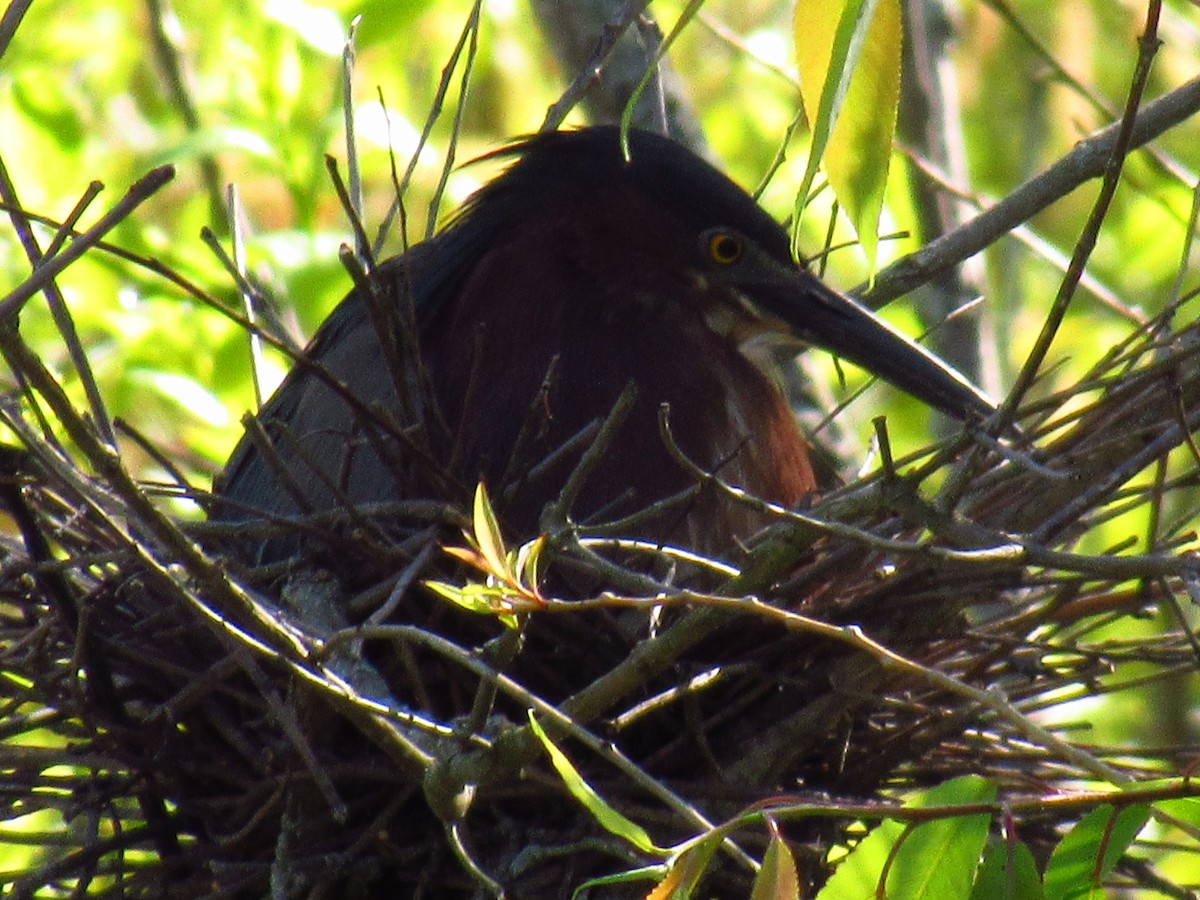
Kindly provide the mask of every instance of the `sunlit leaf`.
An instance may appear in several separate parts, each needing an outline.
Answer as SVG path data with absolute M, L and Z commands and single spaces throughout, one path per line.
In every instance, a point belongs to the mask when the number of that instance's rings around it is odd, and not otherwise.
M 1200 798 L 1193 797 L 1162 801 L 1154 803 L 1155 808 L 1172 817 L 1180 820 L 1195 828 L 1200 829 Z
M 800 893 L 798 874 L 793 856 L 786 843 L 778 833 L 774 833 L 763 858 L 762 865 L 756 876 L 751 893 L 751 900 L 799 900 Z
M 438 596 L 470 612 L 495 616 L 501 623 L 510 628 L 516 628 L 519 623 L 515 614 L 511 611 L 513 604 L 509 602 L 509 593 L 494 586 L 470 583 L 461 587 L 442 582 L 429 580 L 421 583 Z
M 725 837 L 722 833 L 714 832 L 688 846 L 674 857 L 666 875 L 646 896 L 645 900 L 688 900 L 704 875 L 713 856 Z
M 472 547 L 447 546 L 443 548 L 443 552 L 482 572 L 488 571 L 488 562 L 477 550 Z
M 266 0 L 263 11 L 265 15 L 292 31 L 311 47 L 330 56 L 339 56 L 345 39 L 345 27 L 335 11 L 298 0 Z
M 1105 895 L 1100 884 L 1137 836 L 1149 818 L 1150 810 L 1146 805 L 1133 805 L 1118 811 L 1111 805 L 1105 804 L 1087 814 L 1071 829 L 1054 850 L 1047 864 L 1043 882 L 1046 900 L 1076 900 L 1080 898 L 1101 898 Z
M 218 427 L 227 423 L 229 418 L 227 409 L 213 393 L 195 379 L 184 374 L 138 367 L 128 371 L 127 375 L 133 383 L 152 389 L 165 398 L 177 404 L 190 415 L 195 417 L 210 425 Z
M 528 716 L 531 729 L 548 754 L 555 769 L 569 791 L 592 815 L 599 824 L 607 831 L 646 853 L 663 854 L 667 852 L 655 846 L 645 830 L 611 806 L 585 781 L 569 760 L 546 734 L 530 711 Z
M 797 200 L 797 221 L 810 192 L 818 164 L 821 160 L 839 202 L 846 211 L 873 270 L 876 255 L 878 227 L 896 123 L 899 94 L 902 29 L 899 0 L 816 0 L 796 3 L 794 37 L 801 78 L 801 95 L 812 129 L 812 144 L 809 161 Z
M 480 482 L 475 492 L 473 508 L 473 518 L 474 538 L 481 554 L 488 564 L 490 573 L 500 577 L 509 572 L 504 546 L 499 524 L 486 492 L 484 485 Z
M 541 577 L 541 560 L 546 541 L 544 536 L 540 536 L 534 540 L 522 545 L 518 550 L 515 565 L 515 572 L 520 582 L 532 595 L 534 599 L 541 603 L 545 602 L 539 588 Z
M 969 894 L 991 822 L 990 813 L 962 816 L 950 816 L 921 824 L 910 829 L 900 822 L 887 820 L 875 828 L 845 857 L 818 896 L 822 900 L 858 900 L 876 896 L 886 869 L 886 896 L 891 900 L 937 900 L 948 897 L 965 897 Z M 995 785 L 979 776 L 965 776 L 942 784 L 909 800 L 905 806 L 922 808 L 987 803 L 995 798 Z M 896 842 L 902 838 L 904 842 L 893 852 Z

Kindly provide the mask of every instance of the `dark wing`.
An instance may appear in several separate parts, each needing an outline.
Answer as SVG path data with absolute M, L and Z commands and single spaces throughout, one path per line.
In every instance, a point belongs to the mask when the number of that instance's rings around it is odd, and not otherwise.
M 243 436 L 215 483 L 210 520 L 238 521 L 264 516 L 286 516 L 338 507 L 341 496 L 353 503 L 383 502 L 399 498 L 395 475 L 377 451 L 383 432 L 312 370 L 318 366 L 364 405 L 393 415 L 397 407 L 395 390 L 366 304 L 357 289 L 351 291 L 323 323 L 304 352 L 306 363 L 298 362 L 256 416 L 278 452 L 274 468 L 248 434 Z M 419 327 L 458 281 L 464 267 L 462 240 L 451 231 L 379 266 L 371 276 L 386 298 L 398 303 L 411 289 Z M 278 465 L 285 469 L 289 477 L 279 476 Z

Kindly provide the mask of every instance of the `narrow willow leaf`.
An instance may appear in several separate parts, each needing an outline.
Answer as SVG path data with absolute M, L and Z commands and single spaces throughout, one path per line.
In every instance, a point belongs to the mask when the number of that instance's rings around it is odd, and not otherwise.
M 541 574 L 540 567 L 543 550 L 547 541 L 544 536 L 540 536 L 534 540 L 523 545 L 518 549 L 514 569 L 520 585 L 537 601 L 544 604 L 545 600 L 539 589 Z
M 813 130 L 813 149 L 798 202 L 797 214 L 807 199 L 818 159 L 822 162 L 840 205 L 847 211 L 873 273 L 878 245 L 878 229 L 896 125 L 901 71 L 902 24 L 899 0 L 818 0 L 796 4 L 795 37 L 801 76 L 801 96 Z
M 1195 828 L 1200 829 L 1200 798 L 1191 797 L 1171 800 L 1159 801 L 1153 804 L 1155 808 L 1172 817 L 1180 820 Z
M 546 734 L 530 711 L 528 716 L 531 729 L 548 754 L 554 767 L 568 790 L 592 815 L 601 826 L 643 852 L 664 855 L 666 851 L 655 846 L 645 830 L 611 806 L 585 781 L 568 759 Z
M 442 548 L 446 554 L 482 572 L 488 572 L 488 561 L 481 555 L 479 551 L 471 547 L 457 547 L 451 546 Z
M 473 517 L 473 526 L 480 553 L 487 561 L 490 572 L 498 577 L 504 578 L 510 570 L 505 557 L 504 544 L 498 521 L 488 498 L 485 486 L 482 482 L 477 487 L 474 498 Z
M 703 869 L 696 870 L 693 860 L 680 857 L 668 869 L 665 875 L 645 896 L 644 900 L 690 900 L 696 884 L 703 873 Z
M 421 583 L 438 596 L 474 613 L 494 616 L 504 625 L 509 628 L 515 628 L 519 625 L 517 616 L 510 611 L 512 607 L 508 593 L 499 587 L 469 583 L 461 587 L 438 581 L 425 581 Z
M 882 209 L 896 127 L 900 88 L 902 41 L 900 0 L 880 0 L 869 26 L 840 114 L 833 126 L 823 160 L 825 170 L 838 201 L 845 210 L 859 240 L 873 277 L 877 255 L 879 219 Z
M 793 243 L 797 240 L 800 221 L 831 132 L 846 94 L 875 5 L 875 0 L 811 0 L 797 4 L 794 15 L 793 30 L 801 81 L 801 94 L 812 132 L 810 153 L 795 205 Z

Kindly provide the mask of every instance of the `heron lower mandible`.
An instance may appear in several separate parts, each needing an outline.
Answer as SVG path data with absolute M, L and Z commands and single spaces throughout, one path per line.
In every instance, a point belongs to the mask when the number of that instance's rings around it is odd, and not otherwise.
M 695 479 L 665 447 L 658 423 L 660 406 L 666 403 L 677 447 L 699 466 L 777 505 L 793 506 L 816 488 L 808 445 L 782 392 L 745 350 L 768 335 L 803 341 L 848 359 L 960 420 L 994 411 L 989 400 L 954 370 L 845 296 L 829 288 L 791 258 L 787 233 L 737 185 L 691 152 L 666 138 L 634 131 L 625 160 L 616 127 L 594 127 L 534 136 L 497 153 L 514 162 L 474 196 L 438 236 L 381 265 L 332 312 L 296 367 L 257 416 L 273 449 L 244 436 L 217 482 L 213 517 L 227 520 L 316 512 L 403 497 L 414 466 L 445 465 L 462 486 L 532 473 L 502 513 L 514 537 L 534 533 L 543 504 L 556 497 L 580 453 L 539 464 L 610 409 L 630 382 L 638 393 L 630 413 L 581 489 L 571 513 L 577 518 L 623 516 L 685 488 Z M 745 537 L 763 521 L 732 501 L 709 496 L 676 513 L 640 523 L 643 536 L 715 548 Z M 366 291 L 399 308 L 411 297 L 424 385 L 412 366 L 393 378 Z M 406 342 L 387 334 L 402 359 Z

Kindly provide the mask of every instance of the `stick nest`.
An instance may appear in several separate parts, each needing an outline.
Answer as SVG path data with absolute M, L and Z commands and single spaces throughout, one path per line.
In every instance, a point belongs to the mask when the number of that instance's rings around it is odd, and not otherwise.
M 1200 377 L 1194 326 L 1172 331 L 1164 319 L 1112 350 L 1083 382 L 1022 411 L 1020 435 L 999 443 L 975 429 L 816 499 L 729 560 L 707 560 L 609 540 L 566 526 L 548 536 L 537 591 L 492 592 L 492 613 L 460 609 L 422 584 L 486 585 L 486 575 L 442 552 L 442 547 L 494 542 L 462 491 L 367 511 L 362 521 L 331 514 L 303 523 L 320 564 L 246 568 L 225 551 L 231 541 L 260 542 L 285 523 L 227 526 L 174 522 L 70 401 L 13 328 L 2 339 L 20 387 L 3 400 L 2 417 L 18 441 L 5 450 L 5 505 L 14 522 L 0 574 L 5 739 L 0 754 L 9 818 L 35 814 L 20 840 L 40 848 L 27 868 L 7 876 L 17 896 L 69 891 L 130 896 L 469 896 L 501 885 L 510 897 L 566 896 L 586 879 L 663 861 L 607 831 L 571 793 L 529 725 L 529 711 L 599 796 L 668 847 L 743 814 L 705 869 L 709 893 L 745 897 L 772 832 L 758 812 L 768 808 L 811 884 L 827 877 L 827 853 L 880 798 L 970 773 L 992 779 L 1011 806 L 1010 830 L 1044 856 L 1081 810 L 1037 801 L 1078 782 L 1137 780 L 1183 772 L 1187 747 L 1150 735 L 1146 746 L 1091 746 L 1071 730 L 1045 730 L 1032 714 L 1071 699 L 1121 692 L 1139 703 L 1196 666 L 1197 652 L 1177 596 L 1194 590 L 1194 561 L 1179 549 L 1194 540 Z M 1095 547 L 1103 526 L 1119 514 L 1141 510 L 1157 524 L 1151 553 Z M 1185 895 L 1133 853 L 1110 877 Z M 709 477 L 695 491 L 731 490 Z M 607 891 L 645 894 L 647 883 Z

